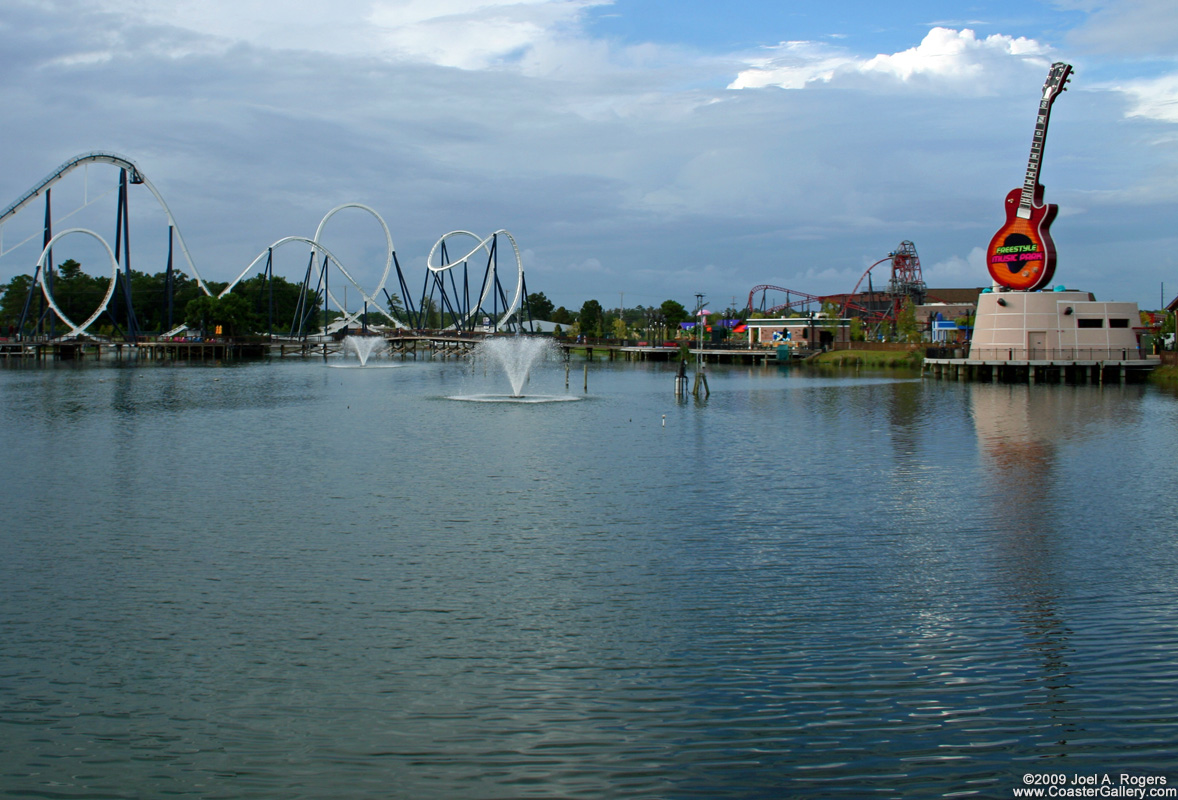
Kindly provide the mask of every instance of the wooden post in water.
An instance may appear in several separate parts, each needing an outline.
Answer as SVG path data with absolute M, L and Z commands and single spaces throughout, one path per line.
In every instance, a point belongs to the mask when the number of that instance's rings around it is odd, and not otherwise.
M 698 365 L 692 392 L 693 396 L 699 398 L 701 385 L 703 389 L 705 398 L 710 395 L 710 391 L 708 387 L 703 361 L 701 355 L 701 360 Z
M 588 370 L 588 361 L 584 365 L 584 378 L 583 391 L 587 394 Z

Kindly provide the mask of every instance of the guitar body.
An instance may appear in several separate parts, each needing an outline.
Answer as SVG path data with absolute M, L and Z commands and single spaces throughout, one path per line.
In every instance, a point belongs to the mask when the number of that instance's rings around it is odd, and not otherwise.
M 1044 85 L 1023 187 L 1008 192 L 1005 202 L 1006 222 L 992 238 L 986 252 L 987 269 L 996 284 L 1014 291 L 1035 291 L 1047 285 L 1053 277 L 1057 254 L 1049 230 L 1059 208 L 1055 205 L 1043 203 L 1043 188 L 1038 181 L 1052 104 L 1057 96 L 1065 89 L 1073 68 L 1064 62 L 1055 62 Z
M 992 278 L 1000 285 L 1019 291 L 1034 291 L 1048 284 L 1053 277 L 1056 260 L 1056 253 L 1049 229 L 1058 211 L 1058 205 L 1042 203 L 1042 186 L 1036 185 L 1033 202 L 1029 208 L 1029 219 L 1019 216 L 1021 189 L 1015 189 L 1008 193 L 1005 204 L 1006 221 L 991 240 L 986 252 L 987 267 Z

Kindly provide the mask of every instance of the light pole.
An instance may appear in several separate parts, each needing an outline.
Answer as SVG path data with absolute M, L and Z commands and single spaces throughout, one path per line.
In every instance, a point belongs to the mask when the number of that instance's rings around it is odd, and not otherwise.
M 704 295 L 696 293 L 697 304 L 696 315 L 697 320 L 696 324 L 698 332 L 696 362 L 697 367 L 696 378 L 692 394 L 698 398 L 701 384 L 706 396 L 710 394 L 704 369 L 703 344 L 703 334 L 706 320 L 704 302 Z
M 697 302 L 696 306 L 697 330 L 698 335 L 697 339 L 700 352 L 697 353 L 697 361 L 701 360 L 702 354 L 704 318 L 703 314 L 704 308 L 704 296 L 698 292 L 696 295 Z

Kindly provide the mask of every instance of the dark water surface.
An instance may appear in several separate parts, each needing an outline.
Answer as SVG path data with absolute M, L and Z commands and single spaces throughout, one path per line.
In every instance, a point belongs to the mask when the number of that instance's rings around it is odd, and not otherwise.
M 344 369 L 293 360 L 226 367 L 71 365 L 0 369 L 0 796 L 57 798 L 710 797 L 1009 797 L 1027 773 L 1133 773 L 1178 778 L 1177 399 L 1153 388 L 974 385 L 896 377 L 712 368 L 710 400 L 675 402 L 669 366 L 592 364 L 585 400 L 535 405 L 460 402 L 446 398 L 504 386 L 454 362 Z M 528 392 L 564 394 L 564 370 L 553 364 L 535 376 Z M 573 393 L 581 395 L 581 362 L 572 362 Z

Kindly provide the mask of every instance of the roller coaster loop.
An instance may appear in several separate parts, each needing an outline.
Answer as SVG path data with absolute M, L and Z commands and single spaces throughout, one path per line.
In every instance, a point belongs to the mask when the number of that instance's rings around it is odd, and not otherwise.
M 442 236 L 431 249 L 427 262 L 426 283 L 416 304 L 399 265 L 388 224 L 372 207 L 358 203 L 345 203 L 330 210 L 321 220 L 313 237 L 291 236 L 280 238 L 258 254 L 216 297 L 225 297 L 265 259 L 265 275 L 272 281 L 274 250 L 295 242 L 312 248 L 298 303 L 303 315 L 292 324 L 291 334 L 302 336 L 304 325 L 321 291 L 325 309 L 332 303 L 344 313 L 331 323 L 331 331 L 358 323 L 362 315 L 375 311 L 400 328 L 425 328 L 431 319 L 426 311 L 439 305 L 454 329 L 470 329 L 481 315 L 494 320 L 495 329 L 513 325 L 512 317 L 518 313 L 528 315 L 524 272 L 517 242 L 508 231 L 500 229 L 484 239 L 468 231 L 453 231 Z M 49 309 L 70 328 L 67 337 L 84 333 L 109 307 L 118 290 L 120 253 L 126 278 L 128 337 L 137 334 L 130 294 L 129 214 L 127 210 L 127 183 L 147 186 L 166 216 L 169 227 L 167 286 L 171 288 L 173 242 L 177 243 L 193 278 L 206 296 L 214 294 L 198 271 L 169 207 L 158 190 L 131 159 L 113 152 L 93 151 L 69 159 L 0 212 L 0 226 L 39 197 L 45 196 L 44 243 L 20 324 L 23 331 L 33 290 L 39 287 Z M 74 227 L 52 236 L 51 187 L 73 170 L 93 163 L 110 164 L 121 169 L 115 249 L 93 231 Z M 65 315 L 53 297 L 52 245 L 68 235 L 84 234 L 99 240 L 112 260 L 112 278 L 101 304 L 84 323 L 75 323 Z M 324 231 L 330 220 L 344 209 L 357 209 L 371 215 L 380 225 L 386 241 L 386 260 L 377 286 L 370 292 L 360 285 L 349 269 L 323 244 Z M 333 264 L 363 299 L 363 308 L 351 312 L 336 298 L 329 281 L 329 267 Z M 515 259 L 514 292 L 510 300 L 500 280 L 497 255 L 499 237 L 509 240 Z M 471 303 L 466 264 L 477 255 L 486 255 L 487 263 L 476 302 Z M 462 236 L 477 242 L 462 258 L 450 261 L 447 244 Z M 396 305 L 386 286 L 395 269 L 406 318 L 398 317 L 393 310 Z M 461 270 L 464 290 L 459 292 L 455 275 Z M 169 295 L 166 320 L 170 320 L 172 312 Z M 182 325 L 163 335 L 174 335 L 183 329 Z

